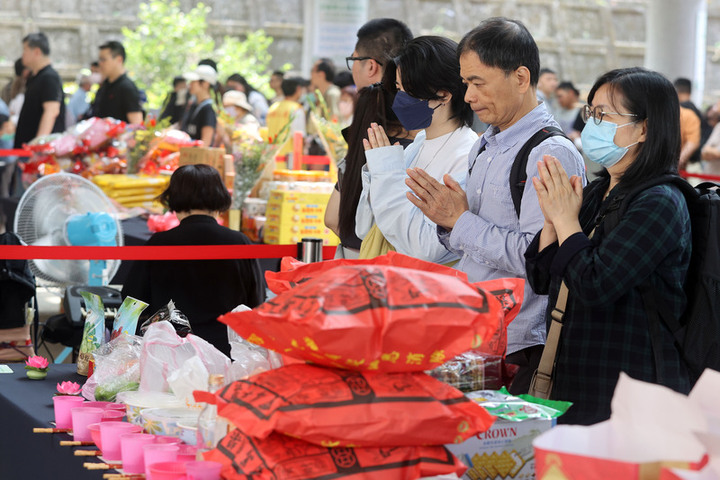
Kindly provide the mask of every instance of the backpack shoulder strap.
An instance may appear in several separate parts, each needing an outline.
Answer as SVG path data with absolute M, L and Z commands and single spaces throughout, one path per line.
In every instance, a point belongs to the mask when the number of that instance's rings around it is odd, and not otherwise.
M 644 182 L 628 192 L 621 193 L 622 197 L 618 199 L 618 207 L 610 209 L 605 213 L 603 220 L 603 231 L 606 234 L 613 230 L 619 223 L 622 217 L 631 203 L 637 195 L 648 189 L 661 184 L 672 184 L 679 188 L 689 203 L 698 197 L 698 194 L 694 187 L 681 177 L 673 174 L 665 174 Z
M 521 202 L 527 178 L 527 173 L 526 171 L 528 159 L 530 152 L 548 138 L 556 136 L 562 136 L 567 138 L 560 128 L 552 126 L 547 126 L 538 131 L 522 146 L 513 163 L 510 174 L 510 188 L 512 200 L 515 208 L 516 213 L 519 219 L 520 214 Z

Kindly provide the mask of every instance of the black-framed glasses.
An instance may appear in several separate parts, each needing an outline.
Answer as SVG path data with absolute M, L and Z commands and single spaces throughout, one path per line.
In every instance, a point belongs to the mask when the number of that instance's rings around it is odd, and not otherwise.
M 348 56 L 350 57 L 346 57 L 346 63 L 348 70 L 352 70 L 352 62 L 357 61 L 361 61 L 366 60 L 373 59 L 373 57 L 365 56 L 358 56 L 356 57 L 352 56 Z M 382 67 L 382 63 L 376 60 L 375 61 Z
M 602 110 L 600 106 L 592 107 L 585 105 L 580 112 L 582 112 L 581 116 L 583 120 L 586 124 L 591 117 L 596 125 L 600 125 L 605 115 L 611 114 L 612 115 L 627 116 L 636 117 L 639 115 L 633 114 L 614 112 L 607 112 Z

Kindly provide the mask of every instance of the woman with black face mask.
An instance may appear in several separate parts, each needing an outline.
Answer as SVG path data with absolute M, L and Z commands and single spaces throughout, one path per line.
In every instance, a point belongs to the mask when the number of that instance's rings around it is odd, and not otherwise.
M 464 100 L 465 88 L 461 80 L 459 63 L 456 54 L 457 44 L 446 38 L 434 36 L 422 36 L 411 40 L 389 68 L 395 68 L 395 84 L 398 90 L 392 108 L 405 129 L 416 134 L 413 143 L 405 150 L 398 144 L 392 146 L 382 126 L 372 124 L 363 142 L 367 161 L 362 173 L 363 188 L 356 215 L 356 234 L 363 240 L 359 258 L 371 258 L 391 250 L 427 261 L 445 263 L 456 261 L 458 257 L 444 248 L 437 239 L 436 227 L 406 196 L 409 190 L 405 183 L 407 168 L 422 168 L 439 181 L 448 173 L 463 187 L 468 168 L 468 154 L 478 136 L 469 128 L 472 122 L 472 111 Z

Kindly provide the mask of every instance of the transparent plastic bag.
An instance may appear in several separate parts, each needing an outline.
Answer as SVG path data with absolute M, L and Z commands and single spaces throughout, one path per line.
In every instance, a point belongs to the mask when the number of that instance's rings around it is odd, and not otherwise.
M 493 355 L 471 350 L 459 355 L 440 366 L 427 372 L 431 376 L 464 392 L 471 392 L 479 390 L 498 390 L 504 385 L 504 362 L 501 356 Z
M 229 382 L 244 379 L 259 373 L 280 367 L 284 364 L 281 355 L 277 353 L 250 342 L 244 339 L 228 326 L 228 338 L 231 349 L 231 355 L 232 363 L 228 372 Z M 233 309 L 233 313 L 252 310 L 243 304 Z
M 160 321 L 150 325 L 145 334 L 140 360 L 141 381 L 140 386 L 140 391 L 154 391 L 167 392 L 171 390 L 167 378 L 174 372 L 180 369 L 187 360 L 195 356 L 199 357 L 209 374 L 220 374 L 227 375 L 230 364 L 230 360 L 210 343 L 195 335 L 190 334 L 183 338 L 179 336 L 169 321 Z
M 130 390 L 137 390 L 140 382 L 140 358 L 143 342 L 143 338 L 133 335 L 127 335 L 123 334 L 111 341 L 99 347 L 93 354 L 95 365 L 93 373 L 83 386 L 82 393 L 85 398 L 91 400 L 114 401 L 118 392 Z
M 142 324 L 140 329 L 141 335 L 145 335 L 149 326 L 155 323 L 163 321 L 168 321 L 174 328 L 177 334 L 183 337 L 192 332 L 189 320 L 180 310 L 176 308 L 174 303 L 171 299 L 167 305 L 156 312 Z

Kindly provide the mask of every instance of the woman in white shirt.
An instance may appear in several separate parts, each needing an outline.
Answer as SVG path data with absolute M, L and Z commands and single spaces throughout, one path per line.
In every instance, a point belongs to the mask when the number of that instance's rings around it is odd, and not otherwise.
M 456 54 L 457 44 L 448 38 L 433 36 L 423 36 L 412 39 L 386 70 L 385 79 L 394 79 L 398 91 L 393 104 L 393 110 L 406 130 L 416 134 L 413 143 L 404 150 L 400 145 L 391 145 L 382 127 L 374 124 L 368 130 L 368 138 L 364 140 L 367 164 L 363 167 L 363 189 L 356 214 L 356 233 L 363 241 L 360 258 L 369 258 L 384 253 L 389 249 L 427 261 L 445 263 L 455 261 L 458 256 L 446 250 L 438 241 L 435 224 L 407 199 L 406 194 L 409 190 L 405 183 L 407 168 L 421 167 L 440 182 L 445 174 L 451 174 L 464 188 L 468 167 L 468 155 L 478 136 L 470 128 L 473 118 L 473 112 L 464 100 L 465 88 L 461 80 L 459 63 Z

